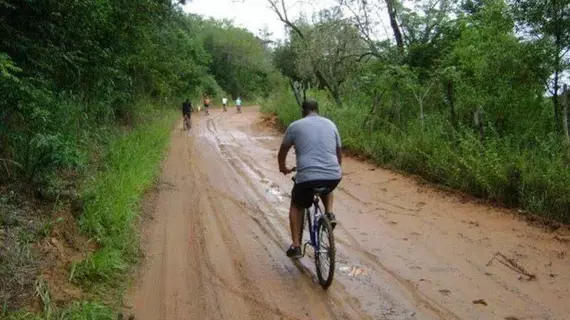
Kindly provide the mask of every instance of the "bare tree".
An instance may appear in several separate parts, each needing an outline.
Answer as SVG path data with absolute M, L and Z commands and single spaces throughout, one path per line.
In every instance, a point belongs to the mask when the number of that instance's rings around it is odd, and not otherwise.
M 397 46 L 400 54 L 404 54 L 404 43 L 402 33 L 398 22 L 398 18 L 397 5 L 398 5 L 397 0 L 385 0 L 387 6 L 388 12 L 390 19 L 390 24 L 393 31 Z
M 289 17 L 285 0 L 267 0 L 271 8 L 282 22 L 293 32 L 296 37 L 291 39 L 300 45 L 299 54 L 309 65 L 317 80 L 331 95 L 338 106 L 342 106 L 341 91 L 341 86 L 347 78 L 350 68 L 356 68 L 355 63 L 361 58 L 363 50 L 357 33 L 354 28 L 341 19 L 339 10 L 322 11 L 318 22 L 311 26 L 304 26 L 294 21 Z

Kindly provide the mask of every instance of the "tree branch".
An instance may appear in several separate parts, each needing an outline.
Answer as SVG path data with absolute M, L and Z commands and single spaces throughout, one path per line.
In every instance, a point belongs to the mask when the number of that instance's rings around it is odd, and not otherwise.
M 268 1 L 272 8 L 275 13 L 277 14 L 280 21 L 284 23 L 292 29 L 293 29 L 301 39 L 305 40 L 305 36 L 299 28 L 290 21 L 287 15 L 287 11 L 286 9 L 284 0 L 280 1 L 283 12 L 281 12 L 275 0 L 268 0 Z

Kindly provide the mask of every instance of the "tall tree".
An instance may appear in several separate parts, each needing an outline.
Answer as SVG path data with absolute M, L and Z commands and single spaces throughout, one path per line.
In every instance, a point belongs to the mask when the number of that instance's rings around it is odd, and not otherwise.
M 297 50 L 298 62 L 305 63 L 314 75 L 320 85 L 329 92 L 338 106 L 342 105 L 341 87 L 349 74 L 354 68 L 348 67 L 361 57 L 364 48 L 361 42 L 357 30 L 341 18 L 341 13 L 338 9 L 328 10 L 322 10 L 318 15 L 317 22 L 313 25 L 307 24 L 300 20 L 294 21 L 289 18 L 285 0 L 268 0 L 270 6 L 284 24 L 290 29 L 292 34 L 290 38 L 293 48 Z
M 560 102 L 561 76 L 568 70 L 569 66 L 568 52 L 570 51 L 570 0 L 512 0 L 515 15 L 519 22 L 519 30 L 523 33 L 532 38 L 539 39 L 546 44 L 546 47 L 549 52 L 549 64 L 553 73 L 552 81 L 546 85 L 552 95 L 554 118 L 558 129 L 562 131 L 563 127 L 562 120 L 562 111 Z
M 400 8 L 400 3 L 396 0 L 385 0 L 387 6 L 390 22 L 391 27 L 393 31 L 397 46 L 400 54 L 404 55 L 404 41 L 403 37 L 398 20 L 398 11 Z

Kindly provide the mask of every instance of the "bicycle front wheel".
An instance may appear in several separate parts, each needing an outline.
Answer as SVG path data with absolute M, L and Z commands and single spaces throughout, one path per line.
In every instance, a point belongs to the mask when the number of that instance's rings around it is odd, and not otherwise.
M 317 246 L 315 254 L 315 263 L 317 275 L 320 285 L 326 290 L 332 283 L 334 275 L 335 265 L 335 254 L 336 254 L 333 230 L 329 220 L 326 216 L 321 216 L 318 223 L 317 236 Z

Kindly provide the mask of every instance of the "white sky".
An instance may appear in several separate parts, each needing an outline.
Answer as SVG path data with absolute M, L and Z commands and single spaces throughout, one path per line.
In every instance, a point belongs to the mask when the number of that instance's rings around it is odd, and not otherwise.
M 283 23 L 279 20 L 277 15 L 270 8 L 267 0 L 193 0 L 184 6 L 184 11 L 218 19 L 226 19 L 233 20 L 236 26 L 244 27 L 257 35 L 260 29 L 267 27 L 269 31 L 273 33 L 273 38 L 281 39 L 285 39 L 285 31 Z M 291 0 L 286 2 L 289 4 L 288 11 L 289 18 L 293 20 L 302 12 L 308 17 L 320 9 L 326 8 L 328 4 L 337 3 L 333 0 L 320 0 L 298 1 Z

